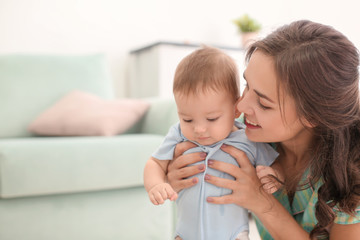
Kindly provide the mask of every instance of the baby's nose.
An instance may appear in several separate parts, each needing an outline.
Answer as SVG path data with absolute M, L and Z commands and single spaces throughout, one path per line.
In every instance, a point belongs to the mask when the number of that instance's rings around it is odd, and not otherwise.
M 206 127 L 203 125 L 197 125 L 195 128 L 195 132 L 198 133 L 202 133 L 206 131 Z

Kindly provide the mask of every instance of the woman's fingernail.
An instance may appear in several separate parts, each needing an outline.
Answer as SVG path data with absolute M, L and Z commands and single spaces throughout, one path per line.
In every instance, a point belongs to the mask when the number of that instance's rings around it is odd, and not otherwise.
M 214 161 L 212 160 L 208 160 L 208 164 L 209 166 L 213 165 Z
M 200 152 L 200 157 L 205 159 L 207 155 L 206 153 L 202 152 L 201 154 Z
M 198 169 L 200 170 L 204 170 L 205 169 L 205 165 L 204 164 L 200 164 L 199 166 L 198 164 Z
M 195 185 L 198 181 L 198 179 L 197 178 L 193 178 L 192 181 Z
M 207 198 L 207 202 L 213 202 L 214 201 L 213 198 L 209 197 Z
M 205 174 L 205 180 L 210 180 L 211 177 L 209 176 L 211 175 Z

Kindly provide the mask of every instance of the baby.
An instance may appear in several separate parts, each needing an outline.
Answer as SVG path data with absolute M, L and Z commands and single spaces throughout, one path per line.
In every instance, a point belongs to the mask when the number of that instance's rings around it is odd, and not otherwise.
M 239 166 L 235 159 L 220 149 L 223 144 L 231 145 L 245 152 L 254 166 L 259 166 L 257 173 L 260 178 L 269 175 L 280 176 L 271 166 L 278 154 L 269 144 L 250 142 L 245 135 L 245 124 L 234 120 L 240 116 L 235 105 L 240 101 L 239 78 L 236 64 L 228 55 L 215 48 L 205 47 L 191 53 L 180 62 L 176 70 L 173 86 L 173 91 L 180 121 L 175 125 L 171 127 L 163 143 L 147 162 L 144 172 L 144 184 L 152 203 L 156 205 L 164 203 L 165 199 L 177 200 L 177 215 L 178 219 L 176 229 L 175 238 L 189 240 L 223 240 L 248 239 L 248 211 L 234 204 L 217 205 L 206 202 L 207 196 L 219 196 L 231 194 L 230 190 L 217 187 L 204 181 L 204 175 L 208 174 L 222 178 L 233 179 L 232 176 L 207 167 L 210 158 Z M 173 158 L 174 150 L 177 144 L 184 141 L 190 141 L 196 144 L 195 148 L 188 150 L 184 154 L 195 152 L 204 152 L 208 155 L 204 161 L 196 164 L 205 163 L 206 168 L 204 172 L 197 175 L 200 182 L 193 187 L 180 191 L 179 196 L 166 181 L 167 166 Z M 272 181 L 268 181 L 264 186 L 270 193 L 277 188 Z

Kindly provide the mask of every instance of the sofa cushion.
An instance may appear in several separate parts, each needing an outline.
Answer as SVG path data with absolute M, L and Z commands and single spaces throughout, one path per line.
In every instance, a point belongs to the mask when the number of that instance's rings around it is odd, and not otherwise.
M 141 124 L 141 132 L 151 134 L 160 134 L 165 136 L 172 125 L 179 121 L 176 104 L 174 99 L 158 98 L 154 98 L 156 99 L 152 99 L 152 103 L 150 108 L 148 112 L 147 112 L 142 120 Z
M 131 187 L 143 185 L 143 169 L 147 160 L 162 141 L 164 136 L 149 134 L 130 134 L 113 137 L 49 137 L 14 139 L 0 139 L 0 197 L 7 198 L 39 195 L 78 192 Z
M 29 131 L 38 135 L 55 136 L 112 136 L 123 133 L 140 120 L 151 104 L 145 100 L 128 98 L 109 100 L 105 100 L 95 95 L 81 91 L 72 91 L 61 99 L 55 104 L 37 117 L 29 126 Z
M 60 98 L 72 90 L 80 90 L 87 91 L 102 97 L 109 98 L 113 98 L 113 84 L 103 55 L 76 56 L 28 55 L 2 55 L 0 58 L 0 77 L 1 81 L 0 94 L 1 98 L 0 105 L 0 117 L 1 121 L 0 130 L 0 137 L 24 137 L 32 135 L 27 130 L 28 124 L 38 115 L 53 104 Z
M 72 194 L 54 195 L 37 197 L 6 199 L 0 199 L 0 240 L 7 240 L 121 240 L 167 240 L 172 239 L 174 227 L 174 214 L 173 204 L 169 201 L 160 206 L 155 206 L 150 202 L 144 187 L 135 187 L 126 189 L 95 192 L 91 192 Z
M 142 99 L 150 103 L 150 106 L 143 118 L 128 130 L 127 129 L 126 133 L 140 133 L 154 134 L 167 135 L 170 128 L 174 124 L 179 121 L 178 116 L 177 109 L 174 98 L 159 98 L 153 97 L 155 98 L 144 98 Z

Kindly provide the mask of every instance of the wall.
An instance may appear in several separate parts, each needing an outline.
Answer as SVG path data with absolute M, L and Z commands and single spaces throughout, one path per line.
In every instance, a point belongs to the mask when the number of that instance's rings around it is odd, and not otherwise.
M 117 88 L 118 96 L 126 96 L 127 59 L 129 51 L 158 40 L 173 41 L 181 41 L 229 46 L 235 47 L 239 46 L 240 39 L 236 28 L 231 21 L 244 13 L 248 13 L 259 20 L 263 26 L 262 34 L 269 32 L 275 27 L 293 20 L 305 18 L 332 25 L 348 36 L 356 45 L 360 48 L 360 22 L 356 0 L 333 1 L 329 0 L 307 0 L 299 1 L 277 0 L 253 0 L 249 1 L 237 0 L 185 0 L 179 1 L 167 0 L 25 0 L 0 0 L 0 54 L 11 53 L 52 53 L 63 54 L 106 53 Z

